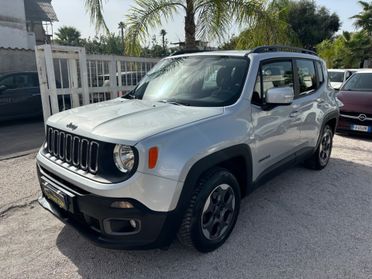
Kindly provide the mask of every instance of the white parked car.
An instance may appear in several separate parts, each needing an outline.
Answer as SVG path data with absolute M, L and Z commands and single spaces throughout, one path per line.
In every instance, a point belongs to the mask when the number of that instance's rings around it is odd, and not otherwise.
M 328 74 L 331 85 L 334 89 L 339 90 L 344 82 L 354 73 L 358 71 L 357 69 L 328 69 Z
M 194 247 L 201 252 L 209 252 L 221 246 L 230 235 L 238 218 L 241 199 L 268 178 L 289 165 L 301 162 L 316 170 L 326 167 L 331 155 L 333 137 L 339 115 L 339 109 L 333 89 L 329 85 L 325 63 L 313 52 L 298 48 L 266 46 L 244 51 L 221 51 L 176 55 L 163 59 L 143 78 L 132 92 L 121 98 L 64 111 L 49 118 L 47 122 L 47 139 L 37 155 L 37 168 L 42 191 L 39 204 L 63 221 L 71 225 L 92 241 L 104 247 L 129 249 L 167 247 L 176 236 L 183 244 Z

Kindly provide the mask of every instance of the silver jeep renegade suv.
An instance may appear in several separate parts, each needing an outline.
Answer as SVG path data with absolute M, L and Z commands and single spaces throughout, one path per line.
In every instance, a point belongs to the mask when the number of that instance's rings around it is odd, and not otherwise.
M 330 158 L 333 137 L 340 110 L 333 91 L 329 84 L 325 64 L 314 52 L 287 47 L 270 46 L 247 51 L 222 51 L 175 55 L 161 60 L 140 82 L 135 89 L 124 97 L 105 102 L 72 109 L 52 116 L 47 120 L 47 138 L 37 157 L 37 166 L 42 192 L 39 202 L 43 207 L 99 245 L 110 248 L 129 249 L 168 247 L 176 236 L 183 243 L 203 252 L 212 251 L 224 243 L 232 231 L 237 220 L 241 199 L 266 179 L 291 164 L 304 162 L 306 166 L 319 170 L 326 166 Z

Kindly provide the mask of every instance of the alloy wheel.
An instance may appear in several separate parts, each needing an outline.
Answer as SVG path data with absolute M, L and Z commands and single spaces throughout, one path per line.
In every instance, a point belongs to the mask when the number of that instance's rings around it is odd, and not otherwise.
M 233 224 L 233 219 L 235 208 L 235 194 L 231 186 L 227 184 L 222 184 L 215 187 L 208 197 L 204 205 L 201 217 L 201 223 L 203 235 L 210 240 L 217 240 L 222 238 L 228 230 Z
M 320 163 L 323 167 L 324 166 L 328 163 L 330 157 L 332 145 L 332 132 L 328 129 L 326 129 L 322 137 L 319 150 L 319 157 Z

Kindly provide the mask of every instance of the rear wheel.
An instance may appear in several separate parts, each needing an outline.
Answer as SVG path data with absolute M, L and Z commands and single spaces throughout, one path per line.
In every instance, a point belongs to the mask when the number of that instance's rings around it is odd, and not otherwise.
M 306 161 L 306 165 L 311 168 L 316 170 L 320 170 L 327 166 L 328 163 L 330 158 L 333 144 L 333 131 L 331 127 L 327 124 L 323 129 L 319 145 L 316 151 L 310 159 Z
M 208 172 L 200 179 L 197 187 L 194 192 L 189 206 L 184 217 L 178 234 L 178 238 L 183 245 L 191 246 L 202 252 L 208 252 L 216 249 L 224 243 L 229 236 L 235 225 L 238 216 L 240 205 L 240 190 L 239 185 L 235 177 L 228 170 L 221 168 L 215 168 Z

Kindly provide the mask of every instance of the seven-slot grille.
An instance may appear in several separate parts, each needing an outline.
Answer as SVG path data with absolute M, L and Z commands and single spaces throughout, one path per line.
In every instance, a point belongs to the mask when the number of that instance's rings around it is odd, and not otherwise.
M 98 142 L 75 135 L 50 127 L 47 127 L 47 151 L 52 155 L 64 162 L 94 174 L 98 172 L 99 143 Z

